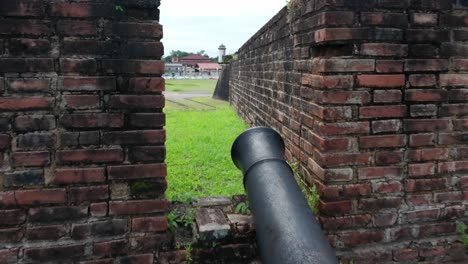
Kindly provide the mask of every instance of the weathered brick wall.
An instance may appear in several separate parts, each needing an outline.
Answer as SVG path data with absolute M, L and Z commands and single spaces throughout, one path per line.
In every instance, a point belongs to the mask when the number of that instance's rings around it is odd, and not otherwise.
M 103 1 L 99 0 L 79 1 L 68 0 L 64 1 L 19 0 L 15 1 L 0 1 L 0 245 L 0 263 L 42 263 L 49 261 L 58 263 L 113 263 L 152 263 L 159 245 L 168 242 L 165 197 L 166 180 L 164 116 L 162 112 L 164 81 L 160 76 L 165 68 L 160 60 L 163 53 L 162 28 L 159 24 L 159 1 Z
M 286 140 L 288 160 L 297 162 L 304 177 L 318 186 L 321 194 L 320 219 L 332 245 L 336 248 L 341 258 L 361 263 L 384 262 L 426 261 L 438 263 L 451 260 L 466 261 L 466 253 L 456 233 L 456 221 L 468 220 L 468 133 L 468 44 L 468 1 L 458 0 L 299 0 L 289 13 L 285 8 L 239 50 L 239 60 L 233 63 L 230 83 L 231 101 L 241 116 L 251 125 L 265 125 L 277 129 Z

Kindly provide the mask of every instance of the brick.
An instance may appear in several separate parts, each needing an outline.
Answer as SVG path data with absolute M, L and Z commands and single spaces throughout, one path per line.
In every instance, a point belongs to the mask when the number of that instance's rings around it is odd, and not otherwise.
M 16 207 L 17 205 L 17 203 L 14 192 L 0 192 L 0 208 L 7 208 Z
M 40 20 L 24 19 L 3 19 L 0 25 L 0 35 L 24 35 L 37 36 L 50 35 L 52 31 L 49 22 Z
M 452 134 L 446 133 L 441 133 L 439 137 L 439 144 L 444 145 L 463 144 L 464 144 L 467 142 L 468 138 L 468 134 L 466 133 L 450 133 Z
M 0 226 L 13 226 L 23 224 L 26 220 L 26 215 L 24 210 L 20 209 L 14 209 L 12 210 L 0 210 L 0 212 L 2 216 L 2 218 L 0 218 Z M 1 195 L 0 198 L 1 200 Z
M 408 54 L 408 47 L 409 46 L 400 44 L 380 43 L 365 43 L 361 45 L 360 55 L 371 56 L 375 56 L 402 57 L 406 57 Z
M 167 173 L 166 165 L 161 163 L 162 164 L 147 164 L 133 165 L 113 166 L 109 166 L 107 170 L 108 175 L 109 179 L 116 180 L 132 179 L 151 178 L 164 178 Z
M 122 257 L 120 259 L 120 263 L 137 264 L 152 264 L 154 260 L 154 258 L 153 254 L 143 254 L 139 255 L 134 255 Z
M 26 55 L 32 55 L 36 56 L 39 55 L 43 55 L 47 56 L 51 50 L 51 44 L 49 40 L 39 39 L 29 39 L 24 38 L 20 39 L 10 39 L 9 51 L 11 55 L 19 56 Z
M 431 74 L 413 74 L 409 76 L 409 82 L 412 87 L 432 87 L 436 86 L 437 83 L 436 76 Z
M 155 39 L 160 40 L 163 36 L 163 29 L 161 25 L 157 22 L 153 23 L 145 23 L 123 22 L 117 22 L 110 25 L 111 28 L 106 30 L 108 35 L 113 34 L 111 35 L 130 38 L 138 38 Z
M 45 166 L 50 164 L 50 153 L 45 151 L 41 151 L 39 152 L 16 152 L 11 154 L 11 161 L 13 166 L 18 167 L 36 167 Z
M 20 149 L 26 150 L 26 149 L 30 150 L 41 149 L 50 149 L 54 148 L 55 144 L 55 136 L 53 133 L 45 132 L 42 132 L 38 133 L 30 133 L 19 135 L 18 138 L 17 147 Z
M 164 212 L 167 208 L 167 200 L 132 200 L 134 201 L 115 202 L 111 201 L 109 204 L 109 215 L 131 215 L 142 214 L 155 213 Z
M 468 104 L 454 104 L 446 105 L 442 104 L 442 105 L 440 108 L 439 115 L 442 116 L 450 116 L 457 115 L 455 116 L 462 115 L 468 115 Z
M 393 87 L 400 87 L 405 85 L 405 76 L 403 75 L 358 75 L 357 78 L 357 83 L 359 86 L 368 87 L 376 87 L 380 88 Z
M 133 218 L 131 223 L 133 232 L 157 232 L 166 231 L 168 228 L 168 223 L 166 218 L 164 217 L 143 217 L 139 218 Z
M 314 70 L 319 73 L 342 72 L 369 72 L 375 70 L 375 60 L 367 59 L 368 60 L 362 59 L 363 60 L 355 59 L 313 59 Z
M 19 249 L 17 248 L 11 248 L 9 249 L 4 249 L 0 250 L 0 263 L 17 263 L 18 261 L 18 257 Z
M 318 133 L 322 135 L 339 135 L 360 134 L 368 134 L 370 131 L 370 126 L 368 122 L 346 122 L 344 123 L 320 123 L 316 128 Z
M 59 164 L 65 164 L 88 163 L 106 163 L 119 162 L 123 161 L 124 157 L 123 150 L 119 148 L 110 148 L 108 149 L 90 149 L 68 150 L 61 150 L 56 152 L 56 162 Z
M 30 72 L 53 72 L 54 70 L 53 59 L 43 58 L 0 58 L 0 73 L 13 72 L 23 73 Z
M 314 32 L 314 38 L 317 43 L 333 41 L 354 40 L 364 40 L 371 39 L 373 33 L 367 28 L 326 28 L 324 29 L 320 29 Z
M 100 217 L 105 216 L 107 215 L 108 207 L 107 203 L 103 202 L 104 203 L 94 203 L 90 204 L 90 215 L 96 217 Z
M 452 202 L 457 202 L 463 199 L 463 195 L 462 192 L 447 192 L 443 193 L 439 193 L 435 194 L 435 199 L 437 203 Z
M 365 25 L 380 26 L 384 26 L 386 25 L 394 27 L 407 27 L 408 25 L 408 18 L 406 14 L 396 13 L 369 12 L 362 12 L 361 15 L 361 21 L 362 25 L 367 26 Z
M 455 71 L 464 71 L 468 70 L 468 60 L 466 59 L 453 59 L 452 62 L 453 67 Z M 468 39 L 468 36 L 467 37 Z
M 72 238 L 76 240 L 83 239 L 90 237 L 97 237 L 116 236 L 123 235 L 127 232 L 128 228 L 128 221 L 125 219 L 111 219 L 111 220 L 82 224 L 74 224 L 72 227 L 71 234 Z
M 60 123 L 63 127 L 70 128 L 118 128 L 123 127 L 124 123 L 123 114 L 98 113 L 81 113 L 79 114 L 65 114 L 60 117 Z
M 369 103 L 370 99 L 370 95 L 368 92 L 356 91 L 325 91 L 319 93 L 319 97 L 321 98 L 321 102 L 327 104 L 364 104 Z
M 358 208 L 359 210 L 368 211 L 379 211 L 385 208 L 399 208 L 401 205 L 403 201 L 400 197 L 384 197 L 386 198 L 376 199 L 372 198 L 366 199 L 362 199 L 359 201 Z
M 436 119 L 420 119 L 418 120 L 404 120 L 404 131 L 409 132 L 428 132 L 443 131 L 447 129 L 448 129 L 449 122 L 448 120 Z
M 401 120 L 382 120 L 380 121 L 373 121 L 372 124 L 372 130 L 374 134 L 381 133 L 385 133 L 398 132 L 402 129 L 402 124 Z
M 100 133 L 97 131 L 81 131 L 77 132 L 63 132 L 60 136 L 60 147 L 78 147 L 95 145 L 99 145 L 100 143 Z
M 66 91 L 112 91 L 116 89 L 116 81 L 114 77 L 60 77 L 59 80 L 59 84 L 58 89 Z
M 402 29 L 386 28 L 380 28 L 378 27 L 373 29 L 373 37 L 375 41 L 390 42 L 401 42 L 403 39 L 403 33 L 404 33 Z
M 7 97 L 0 98 L 0 111 L 18 111 L 33 110 L 31 111 L 38 110 L 47 110 L 53 107 L 55 102 L 55 98 L 51 97 L 28 97 L 20 98 Z
M 134 131 L 128 131 L 108 132 L 104 132 L 103 137 L 103 143 L 109 145 L 127 145 L 150 144 L 154 144 L 163 143 L 165 140 L 165 130 L 136 130 Z
M 21 92 L 48 92 L 50 91 L 51 83 L 50 79 L 27 78 L 8 78 L 7 81 L 7 87 L 8 85 L 10 91 L 23 93 Z
M 66 108 L 76 110 L 82 110 L 95 109 L 99 108 L 100 104 L 100 99 L 98 95 L 64 95 L 63 97 L 64 103 Z
M 451 40 L 450 39 L 449 32 L 445 30 L 423 29 L 408 29 L 406 30 L 407 36 L 406 34 L 408 43 L 440 43 Z
M 0 134 L 0 150 L 5 150 L 10 148 L 11 142 L 10 136 L 4 134 Z
M 60 71 L 63 73 L 78 73 L 89 74 L 96 73 L 97 71 L 97 64 L 96 60 L 92 59 L 70 59 L 66 58 L 68 59 L 60 59 Z
M 397 261 L 417 260 L 419 256 L 418 251 L 418 249 L 406 248 L 401 249 L 393 250 L 393 258 L 396 262 Z
M 7 229 L 0 229 L 0 242 L 9 243 L 11 243 L 20 242 L 24 235 L 24 233 L 22 229 L 18 228 L 11 228 Z
M 462 206 L 449 206 L 444 209 L 442 215 L 443 213 L 444 218 L 451 219 L 458 219 L 462 218 L 465 212 L 465 208 Z
M 27 131 L 46 130 L 50 130 L 56 128 L 56 124 L 55 117 L 52 115 L 25 115 L 23 116 L 17 116 L 14 120 L 14 126 L 15 130 L 20 131 Z
M 352 210 L 352 201 L 347 200 L 349 201 L 326 202 L 321 201 L 319 204 L 319 210 L 321 215 L 326 216 L 338 216 L 350 214 Z
M 377 60 L 376 63 L 376 72 L 381 73 L 399 73 L 403 72 L 404 65 L 404 61 L 402 60 Z
M 431 44 L 414 44 L 410 45 L 410 52 L 409 56 L 416 58 L 424 59 L 431 58 L 438 58 L 440 55 L 440 50 L 439 45 Z
M 301 82 L 302 84 L 307 86 L 324 88 L 331 89 L 344 89 L 353 88 L 354 84 L 354 77 L 351 75 L 329 75 L 325 76 L 319 75 L 312 75 L 306 74 L 308 75 L 303 75 Z
M 57 22 L 57 28 L 58 34 L 62 35 L 63 36 L 96 36 L 97 34 L 97 29 L 96 24 L 92 21 L 69 20 L 61 20 Z
M 359 154 L 323 154 L 317 157 L 318 158 L 317 160 L 320 165 L 326 167 L 338 166 L 355 165 L 366 165 L 370 164 L 371 160 L 371 157 L 369 153 L 363 153 Z
M 408 153 L 408 159 L 412 161 L 416 161 L 418 162 L 440 160 L 438 161 L 448 160 L 449 158 L 449 149 L 443 148 L 430 148 L 432 149 L 427 149 L 409 150 Z
M 397 90 L 375 90 L 374 93 L 374 103 L 397 103 L 401 102 L 402 96 L 403 98 L 401 91 Z
M 153 78 L 146 78 L 141 77 L 137 78 L 131 78 L 130 81 L 130 90 L 134 91 L 135 92 L 145 92 L 143 93 L 152 92 L 161 92 L 165 90 L 165 80 L 162 78 L 157 77 Z
M 403 175 L 403 170 L 401 167 L 395 166 L 391 166 L 389 167 L 375 167 L 359 168 L 358 171 L 358 177 L 360 180 L 373 179 L 388 179 L 401 178 Z
M 435 135 L 433 134 L 414 134 L 410 135 L 410 146 L 413 147 L 430 146 L 435 144 Z
M 437 25 L 438 21 L 438 16 L 437 14 L 427 13 L 412 13 L 410 16 L 411 23 L 416 25 L 423 26 L 433 26 Z
M 415 9 L 426 10 L 434 10 L 434 11 L 446 9 L 451 9 L 452 5 L 451 1 L 428 0 L 423 1 L 419 0 L 410 0 L 410 7 Z
M 166 124 L 165 119 L 165 114 L 161 113 L 139 113 L 137 114 L 130 114 L 130 125 L 139 128 L 161 128 Z
M 414 177 L 418 177 L 435 175 L 435 165 L 432 163 L 424 163 L 420 164 L 409 164 L 408 167 L 408 172 L 409 176 Z
M 449 162 L 439 163 L 438 168 L 439 173 L 446 173 L 461 172 L 468 171 L 468 161 L 451 161 L 453 162 Z
M 447 180 L 445 179 L 420 179 L 416 180 L 406 180 L 405 183 L 405 191 L 410 192 L 432 191 L 444 189 L 447 187 Z
M 18 171 L 10 173 L 6 173 L 4 179 L 4 186 L 9 187 L 20 187 L 27 186 L 42 185 L 44 182 L 44 175 L 43 170 L 31 170 L 29 171 Z
M 44 4 L 40 1 L 35 0 L 31 1 L 5 1 L 0 3 L 0 14 L 8 16 L 27 17 L 36 17 L 44 15 Z
M 85 252 L 85 245 L 67 245 L 65 246 L 50 246 L 46 248 L 28 248 L 24 249 L 24 255 L 26 259 L 40 262 L 54 260 L 67 259 L 79 257 L 84 256 Z
M 455 223 L 436 223 L 438 224 L 425 225 L 421 225 L 419 229 L 419 236 L 422 238 L 432 236 L 437 236 L 439 237 L 445 234 L 453 234 L 456 230 L 456 228 Z
M 49 223 L 56 222 L 61 224 L 66 221 L 76 221 L 87 217 L 87 207 L 63 206 L 58 207 L 49 207 L 33 208 L 29 209 L 28 214 L 28 220 L 33 223 Z
M 398 181 L 392 181 L 388 182 L 380 182 L 373 184 L 373 192 L 376 193 L 396 193 L 401 192 L 403 188 L 401 183 Z
M 102 62 L 102 68 L 105 73 L 111 73 L 118 74 L 116 73 L 139 74 L 153 74 L 162 75 L 165 70 L 164 62 L 157 60 L 128 60 L 120 59 L 122 60 L 112 59 L 114 60 L 107 59 L 103 59 Z
M 398 147 L 402 147 L 406 145 L 406 139 L 405 135 L 391 135 L 387 136 L 372 136 L 360 137 L 359 140 L 359 144 L 360 148 L 377 148 Z
M 141 147 L 136 147 L 132 148 L 129 152 L 130 158 L 132 161 L 139 162 L 163 162 L 165 159 L 166 155 L 166 151 L 165 147 L 157 146 L 143 146 Z
M 371 186 L 368 184 L 349 184 L 344 186 L 343 185 L 342 195 L 346 197 L 351 196 L 356 196 L 360 197 L 368 195 L 371 193 Z
M 441 55 L 448 57 L 453 56 L 467 56 L 468 54 L 468 45 L 457 43 L 443 43 L 441 47 Z
M 65 189 L 40 189 L 36 190 L 26 190 L 16 191 L 15 194 L 16 201 L 18 205 L 33 205 L 56 204 L 64 204 L 66 200 L 66 194 Z
M 139 42 L 129 41 L 125 46 L 123 50 L 124 54 L 125 54 L 131 58 L 149 58 L 160 59 L 164 53 L 164 48 L 162 43 L 160 42 Z
M 411 105 L 410 108 L 410 116 L 413 117 L 427 117 L 436 116 L 438 108 L 437 105 L 433 104 L 429 104 L 425 105 Z
M 365 231 L 354 231 L 350 233 L 341 234 L 340 236 L 342 241 L 344 245 L 348 247 L 351 246 L 381 242 L 384 240 L 384 232 L 381 230 L 367 230 Z
M 381 227 L 394 226 L 398 219 L 398 214 L 392 211 L 389 212 L 385 212 L 377 214 L 374 216 L 372 222 L 374 226 L 379 227 Z
M 109 198 L 109 190 L 107 185 L 102 186 L 82 187 L 69 188 L 69 201 L 73 203 L 78 203 L 94 201 L 100 201 L 105 200 Z
M 466 87 L 464 86 L 468 85 L 468 74 L 441 74 L 440 77 L 440 81 L 439 79 L 440 86 L 445 87 L 449 86 L 452 87 L 460 87 L 458 86 Z
M 468 89 L 456 89 L 448 91 L 448 100 L 451 102 L 464 102 L 468 100 Z
M 463 131 L 468 130 L 468 119 L 456 119 L 452 121 L 453 123 L 453 127 L 455 131 Z
M 111 56 L 117 54 L 119 51 L 119 47 L 117 42 L 113 41 L 89 40 L 70 39 L 66 39 L 61 42 L 62 43 L 61 48 L 61 53 L 65 55 L 72 55 L 70 56 L 82 55 Z
M 380 151 L 376 153 L 375 162 L 377 166 L 386 165 L 397 164 L 403 162 L 404 155 L 404 151 Z
M 116 95 L 111 97 L 108 104 L 110 108 L 117 109 L 134 109 L 155 110 L 160 109 L 164 107 L 165 100 L 163 95 Z
M 55 241 L 63 237 L 67 236 L 68 232 L 67 228 L 65 226 L 61 225 L 54 225 L 50 226 L 45 226 L 29 227 L 27 230 L 26 234 L 26 238 L 31 241 L 40 240 L 48 240 Z
M 51 3 L 49 12 L 51 16 L 64 17 L 78 18 L 101 17 L 111 17 L 113 14 L 113 6 L 108 4 L 81 3 L 70 3 L 64 2 L 62 3 Z
M 128 241 L 126 240 L 112 240 L 114 241 L 96 242 L 95 242 L 93 246 L 93 250 L 94 254 L 99 255 L 103 255 L 107 256 L 114 255 L 119 255 L 128 251 L 126 249 Z
M 397 105 L 393 106 L 372 106 L 360 107 L 360 117 L 363 118 L 384 118 L 405 117 L 407 114 L 407 107 L 403 105 Z
M 89 261 L 81 261 L 77 263 L 81 264 L 112 264 L 114 263 L 114 259 L 110 258 L 108 259 L 91 260 Z
M 58 169 L 55 173 L 55 175 L 53 179 L 53 183 L 58 184 L 62 184 L 85 183 L 90 183 L 103 182 L 105 179 L 105 168 L 72 168 L 70 169 Z
M 447 60 L 437 59 L 407 59 L 405 65 L 405 71 L 408 72 L 418 72 L 443 71 L 447 71 L 448 69 L 448 62 Z
M 362 214 L 364 215 L 349 216 L 339 217 L 320 217 L 320 222 L 324 229 L 327 230 L 335 230 L 339 228 L 343 228 L 362 227 L 366 226 L 370 223 L 371 219 L 371 216 L 367 214 Z
M 416 90 L 409 90 L 405 91 L 405 99 L 410 102 L 439 102 L 447 100 L 447 92 L 443 90 L 430 89 L 418 90 L 420 89 Z

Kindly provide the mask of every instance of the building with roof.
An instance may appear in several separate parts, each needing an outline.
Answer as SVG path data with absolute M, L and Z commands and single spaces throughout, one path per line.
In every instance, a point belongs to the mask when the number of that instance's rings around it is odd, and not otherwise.
M 166 63 L 166 75 L 168 75 L 176 78 L 177 76 L 190 77 L 214 78 L 218 78 L 219 74 L 222 69 L 222 66 L 216 62 L 213 62 L 210 58 L 196 54 L 178 58 L 176 57 L 172 58 L 172 63 Z

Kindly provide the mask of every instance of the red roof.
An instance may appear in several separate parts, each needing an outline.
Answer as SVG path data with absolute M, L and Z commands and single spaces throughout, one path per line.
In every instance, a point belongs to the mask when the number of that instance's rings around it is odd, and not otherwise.
M 190 55 L 185 57 L 179 58 L 180 63 L 181 62 L 188 61 L 195 61 L 206 62 L 210 62 L 211 60 L 207 57 L 194 54 L 196 55 Z
M 217 63 L 212 62 L 210 63 L 198 63 L 198 65 L 200 69 L 209 70 L 219 70 L 223 68 Z

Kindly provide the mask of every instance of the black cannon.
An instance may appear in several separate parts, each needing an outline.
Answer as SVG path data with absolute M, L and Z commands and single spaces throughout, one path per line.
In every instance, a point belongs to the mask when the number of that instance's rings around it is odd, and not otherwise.
M 329 244 L 294 178 L 292 169 L 284 159 L 284 142 L 277 132 L 269 128 L 257 127 L 248 130 L 239 135 L 233 144 L 231 152 L 233 162 L 244 173 L 244 183 L 250 202 L 250 207 L 254 215 L 258 242 L 260 251 L 260 255 L 264 264 L 339 264 L 334 251 Z

